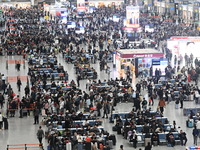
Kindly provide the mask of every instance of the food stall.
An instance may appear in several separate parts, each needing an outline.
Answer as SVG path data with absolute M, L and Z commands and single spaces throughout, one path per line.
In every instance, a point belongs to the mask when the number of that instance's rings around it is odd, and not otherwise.
M 114 63 L 118 72 L 119 76 L 122 77 L 125 72 L 129 69 L 134 75 L 134 72 L 137 77 L 138 75 L 141 71 L 146 72 L 146 75 L 149 75 L 149 71 L 153 64 L 154 65 L 155 65 L 153 69 L 152 67 L 152 71 L 153 71 L 157 68 L 161 69 L 162 75 L 164 75 L 166 65 L 168 65 L 168 60 L 166 64 L 166 60 L 163 60 L 164 54 L 155 49 L 125 49 L 121 50 L 117 50 L 115 55 L 114 58 L 115 58 Z M 151 63 L 154 62 L 158 62 L 154 64 Z

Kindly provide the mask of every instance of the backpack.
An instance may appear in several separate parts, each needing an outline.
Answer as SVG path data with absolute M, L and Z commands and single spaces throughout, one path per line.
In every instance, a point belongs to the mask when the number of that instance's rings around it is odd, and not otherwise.
M 147 101 L 145 100 L 143 100 L 142 105 L 147 105 Z

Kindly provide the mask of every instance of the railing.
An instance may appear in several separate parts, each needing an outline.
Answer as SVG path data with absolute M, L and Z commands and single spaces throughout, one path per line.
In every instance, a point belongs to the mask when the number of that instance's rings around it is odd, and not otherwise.
M 11 145 L 7 145 L 7 150 L 44 150 L 43 145 L 38 143 L 36 144 L 19 144 Z

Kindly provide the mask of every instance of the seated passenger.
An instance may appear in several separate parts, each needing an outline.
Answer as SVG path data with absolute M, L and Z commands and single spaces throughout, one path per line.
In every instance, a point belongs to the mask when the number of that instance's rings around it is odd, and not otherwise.
M 174 136 L 172 132 L 169 132 L 166 136 L 167 141 L 169 145 L 169 146 L 174 147 L 175 145 L 175 140 Z

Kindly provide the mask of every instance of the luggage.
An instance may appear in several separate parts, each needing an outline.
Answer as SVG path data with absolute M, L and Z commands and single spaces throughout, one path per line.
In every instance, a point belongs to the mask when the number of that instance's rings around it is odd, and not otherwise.
M 178 109 L 179 108 L 179 104 L 175 104 L 175 109 Z
M 69 143 L 66 143 L 66 150 L 72 150 L 72 146 L 70 141 Z
M 157 141 L 153 141 L 152 145 L 154 146 L 158 146 L 158 142 Z
M 62 129 L 62 125 L 58 125 L 57 127 L 58 129 Z
M 114 134 L 113 134 L 109 136 L 109 140 L 112 140 L 114 146 L 115 144 L 116 146 L 116 138 Z
M 108 144 L 111 150 L 113 147 L 113 141 L 112 140 L 108 140 Z
M 47 150 L 50 150 L 50 145 L 48 145 L 47 148 Z
M 23 111 L 23 117 L 26 117 L 28 115 L 27 111 Z
M 186 126 L 189 128 L 193 128 L 194 124 L 194 123 L 193 119 L 190 119 L 186 121 Z
M 114 123 L 114 120 L 113 122 L 112 117 L 109 118 L 109 123 Z
M 191 101 L 195 100 L 194 99 L 194 95 L 192 94 L 188 96 L 188 100 Z
M 173 146 L 169 143 L 168 142 L 167 147 L 171 147 Z
M 121 134 L 121 127 L 117 127 L 117 134 Z
M 8 130 L 8 122 L 7 118 L 3 118 L 4 125 L 4 129 L 7 130 Z
M 196 104 L 200 104 L 200 98 L 198 98 L 195 100 Z
M 115 126 L 113 126 L 112 129 L 112 131 L 117 131 L 117 127 Z

